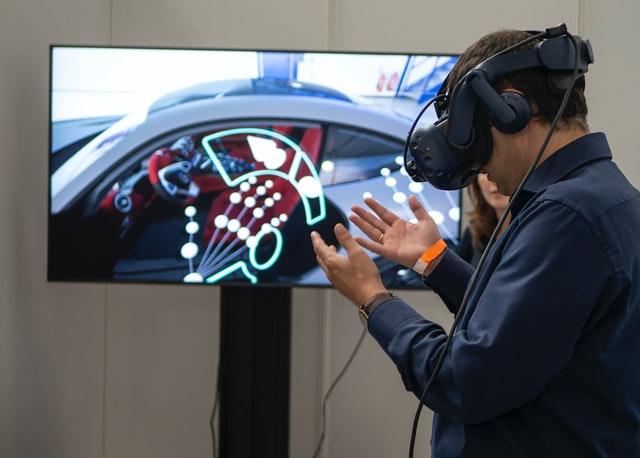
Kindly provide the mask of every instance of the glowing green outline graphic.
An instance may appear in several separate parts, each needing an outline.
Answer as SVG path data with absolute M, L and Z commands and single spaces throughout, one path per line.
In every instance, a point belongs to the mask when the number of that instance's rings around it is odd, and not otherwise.
M 236 128 L 222 131 L 204 137 L 201 142 L 204 149 L 223 180 L 228 187 L 234 187 L 246 181 L 252 176 L 276 176 L 284 179 L 294 186 L 299 195 L 304 207 L 307 225 L 312 226 L 326 217 L 326 204 L 323 189 L 318 197 L 309 198 L 303 192 L 296 177 L 303 160 L 313 177 L 320 183 L 320 179 L 313 163 L 306 153 L 295 143 L 285 136 L 269 130 L 260 128 Z M 260 135 L 277 139 L 296 151 L 289 172 L 285 173 L 278 170 L 261 170 L 247 173 L 232 179 L 223 166 L 215 151 L 208 142 L 235 134 Z M 266 230 L 261 230 L 256 236 L 256 243 L 250 248 L 249 260 L 254 268 L 258 270 L 266 270 L 273 266 L 282 252 L 283 239 L 280 230 L 273 228 Z M 268 233 L 273 233 L 276 238 L 276 247 L 271 257 L 265 263 L 259 263 L 255 256 L 255 251 L 259 241 Z M 250 273 L 245 261 L 239 261 L 206 278 L 206 283 L 214 283 L 233 272 L 240 269 L 243 273 L 253 284 L 257 283 L 257 277 Z M 319 213 L 314 217 L 310 203 L 310 199 L 318 199 Z
M 262 230 L 256 235 L 255 244 L 251 246 L 249 253 L 249 258 L 252 265 L 259 270 L 267 270 L 274 264 L 279 257 L 282 251 L 283 240 L 281 232 L 275 228 L 271 228 L 267 230 Z M 276 240 L 276 247 L 271 257 L 265 263 L 259 263 L 256 258 L 256 249 L 261 239 L 269 233 L 274 233 Z
M 202 139 L 202 145 L 222 178 L 229 187 L 234 187 L 245 181 L 252 176 L 273 175 L 284 179 L 292 184 L 296 189 L 304 205 L 307 224 L 311 226 L 322 220 L 326 217 L 326 205 L 323 191 L 318 197 L 310 198 L 303 193 L 296 178 L 300 165 L 301 161 L 304 161 L 313 177 L 320 182 L 319 176 L 312 161 L 302 149 L 288 138 L 278 133 L 259 128 L 236 128 L 215 133 L 207 136 Z M 294 150 L 296 154 L 293 159 L 288 175 L 278 170 L 262 170 L 246 173 L 234 179 L 232 179 L 224 168 L 216 153 L 209 143 L 213 140 L 235 134 L 253 134 L 276 138 Z M 312 199 L 318 199 L 319 205 L 319 214 L 313 217 L 313 211 L 308 202 Z
M 244 261 L 239 261 L 235 263 L 210 276 L 206 280 L 207 283 L 214 283 L 233 272 L 240 269 L 243 273 L 250 281 L 253 285 L 257 283 L 257 277 L 250 273 Z

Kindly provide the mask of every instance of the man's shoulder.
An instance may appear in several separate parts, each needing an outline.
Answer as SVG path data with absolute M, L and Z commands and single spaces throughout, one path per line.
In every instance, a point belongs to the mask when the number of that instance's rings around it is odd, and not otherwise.
M 557 182 L 549 186 L 539 195 L 539 199 L 557 202 L 571 208 L 581 215 L 588 223 L 593 224 L 599 221 L 610 212 L 622 206 L 624 210 L 640 219 L 640 205 L 634 205 L 634 201 L 640 201 L 640 192 L 632 186 L 613 161 L 609 160 L 601 160 L 580 168 Z
M 538 197 L 539 200 L 558 204 L 570 209 L 570 213 L 584 220 L 588 225 L 598 244 L 609 260 L 616 273 L 627 278 L 636 270 L 635 266 L 640 260 L 640 192 L 631 185 L 618 168 L 611 160 L 602 160 L 578 170 L 544 190 Z M 633 273 L 634 279 L 638 273 Z

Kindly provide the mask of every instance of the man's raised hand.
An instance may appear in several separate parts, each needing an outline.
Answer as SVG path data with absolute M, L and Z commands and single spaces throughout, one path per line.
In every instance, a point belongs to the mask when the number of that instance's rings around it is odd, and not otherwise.
M 355 239 L 358 244 L 367 249 L 386 258 L 410 268 L 412 268 L 424 251 L 438 241 L 441 237 L 435 223 L 414 195 L 409 200 L 409 205 L 417 220 L 416 224 L 404 220 L 372 198 L 366 198 L 365 203 L 371 210 L 371 212 L 355 204 L 352 208 L 353 214 L 349 215 L 349 219 L 365 233 L 369 239 L 357 237 Z
M 359 306 L 364 304 L 377 294 L 381 293 L 386 291 L 375 264 L 342 224 L 337 224 L 334 230 L 336 237 L 347 253 L 346 257 L 337 253 L 335 247 L 327 245 L 317 232 L 312 232 L 311 239 L 318 263 L 336 289 L 355 304 Z

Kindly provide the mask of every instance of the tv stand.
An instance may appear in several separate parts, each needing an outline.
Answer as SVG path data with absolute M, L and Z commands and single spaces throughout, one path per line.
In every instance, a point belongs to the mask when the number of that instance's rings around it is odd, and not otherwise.
M 220 356 L 220 391 L 219 442 L 221 458 L 278 458 L 287 457 L 289 452 L 289 395 L 290 373 L 291 307 L 291 287 L 221 286 Z

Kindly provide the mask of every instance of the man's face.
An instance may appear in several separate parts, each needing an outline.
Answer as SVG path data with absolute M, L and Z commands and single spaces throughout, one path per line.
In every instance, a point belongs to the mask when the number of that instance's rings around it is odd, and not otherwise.
M 521 132 L 514 134 L 504 134 L 492 126 L 491 130 L 493 141 L 493 149 L 488 163 L 483 167 L 483 171 L 488 174 L 487 178 L 496 184 L 499 192 L 504 195 L 509 196 L 513 193 L 524 176 L 530 164 L 526 163 L 528 158 L 527 151 L 529 147 L 526 132 L 526 128 Z

